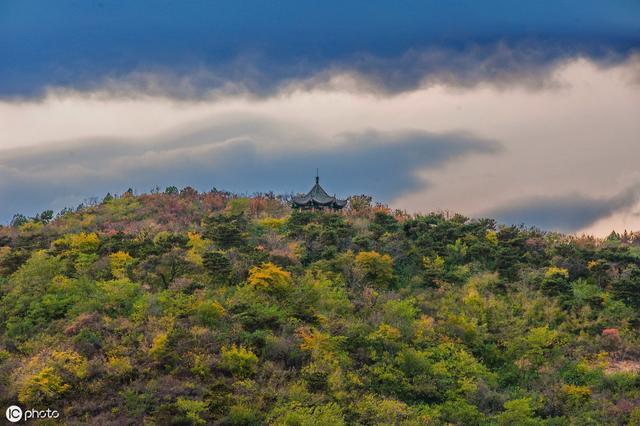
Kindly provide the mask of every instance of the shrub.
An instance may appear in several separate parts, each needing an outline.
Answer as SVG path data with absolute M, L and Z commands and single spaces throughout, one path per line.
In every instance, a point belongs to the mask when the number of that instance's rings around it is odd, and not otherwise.
M 195 309 L 195 314 L 198 321 L 202 324 L 211 327 L 215 326 L 218 320 L 225 314 L 225 310 L 223 306 L 216 301 L 210 301 L 206 300 L 208 301 L 203 301 L 198 304 Z
M 122 356 L 110 356 L 107 361 L 107 367 L 110 374 L 116 377 L 127 377 L 135 370 L 131 363 L 128 357 Z
M 276 410 L 277 416 L 271 424 L 279 426 L 313 426 L 317 425 L 328 426 L 340 426 L 345 424 L 344 416 L 339 406 L 333 402 L 328 404 L 313 406 L 303 406 L 295 404 L 288 406 L 282 407 Z
M 530 398 L 523 398 L 519 399 L 515 399 L 504 403 L 504 407 L 505 411 L 498 415 L 497 418 L 498 425 L 510 426 L 512 425 L 533 426 L 542 425 L 544 424 L 543 420 L 535 417 Z
M 18 400 L 25 404 L 41 404 L 57 400 L 69 391 L 81 379 L 86 378 L 88 365 L 86 360 L 76 352 L 70 351 L 54 351 L 47 357 L 40 356 L 32 358 L 25 369 L 36 369 L 35 373 L 19 377 L 17 381 L 18 391 Z
M 261 424 L 258 413 L 253 409 L 244 405 L 235 405 L 230 408 L 228 417 L 228 421 L 230 425 L 237 426 L 250 426 L 257 425 Z
M 156 335 L 153 339 L 152 344 L 149 350 L 149 354 L 156 360 L 159 361 L 163 359 L 168 353 L 169 348 L 168 347 L 168 333 L 162 332 Z
M 411 298 L 407 298 L 407 299 L 387 301 L 382 307 L 383 317 L 386 322 L 404 330 L 406 330 L 411 326 L 413 321 L 419 312 L 415 305 L 415 299 Z
M 101 282 L 98 283 L 98 292 L 97 296 L 100 300 L 101 305 L 100 309 L 104 312 L 114 315 L 121 314 L 128 315 L 131 311 L 134 303 L 142 290 L 140 284 L 131 282 L 128 278 L 114 280 Z
M 410 412 L 409 408 L 406 403 L 394 399 L 386 398 L 382 398 L 372 394 L 366 394 L 363 398 L 359 398 L 355 404 L 354 409 L 358 416 L 359 422 L 363 424 L 367 424 L 378 425 L 378 424 L 391 425 L 399 424 L 409 416 Z
M 233 345 L 230 347 L 223 347 L 221 351 L 221 367 L 227 371 L 240 377 L 248 377 L 254 375 L 257 369 L 258 362 L 258 358 L 254 353 L 242 346 Z
M 196 425 L 203 425 L 208 422 L 199 415 L 208 408 L 208 403 L 203 401 L 188 399 L 180 397 L 176 401 L 176 405 L 179 410 L 182 411 L 191 424 Z
M 72 387 L 68 384 L 64 383 L 61 376 L 56 372 L 54 368 L 49 366 L 43 368 L 33 375 L 26 378 L 20 386 L 18 396 L 18 400 L 24 404 L 40 404 L 55 400 L 59 398 Z

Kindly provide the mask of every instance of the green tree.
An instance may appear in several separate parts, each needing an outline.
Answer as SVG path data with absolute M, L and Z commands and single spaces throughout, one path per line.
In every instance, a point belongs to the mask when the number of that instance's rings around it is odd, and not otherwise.
M 568 295 L 571 291 L 571 286 L 569 282 L 569 273 L 565 268 L 551 267 L 545 271 L 542 283 L 542 291 L 546 294 L 551 296 Z
M 28 221 L 27 217 L 19 213 L 14 215 L 10 223 L 10 226 L 14 228 L 18 228 L 23 225 L 27 223 Z
M 179 193 L 179 191 L 177 187 L 175 186 L 167 186 L 164 191 L 166 195 L 178 195 Z
M 222 284 L 227 283 L 232 269 L 232 265 L 226 254 L 222 251 L 208 251 L 203 256 L 203 264 L 214 282 L 218 284 Z
M 640 268 L 635 265 L 630 265 L 625 268 L 617 279 L 612 282 L 612 292 L 615 297 L 634 309 L 640 309 Z
M 219 214 L 210 216 L 205 221 L 205 229 L 204 233 L 205 237 L 211 240 L 221 249 L 228 249 L 234 247 L 242 247 L 246 241 L 246 234 L 247 222 L 244 214 L 234 215 L 225 215 Z

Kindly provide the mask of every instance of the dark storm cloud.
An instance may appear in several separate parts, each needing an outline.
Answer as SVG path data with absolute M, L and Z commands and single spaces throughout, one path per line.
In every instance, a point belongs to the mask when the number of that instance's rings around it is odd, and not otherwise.
M 536 86 L 545 80 L 545 73 L 560 61 L 584 55 L 604 65 L 625 59 L 640 43 L 640 3 L 634 0 L 581 0 L 516 2 L 512 0 L 408 0 L 400 3 L 378 0 L 334 1 L 261 0 L 191 1 L 73 1 L 6 0 L 0 3 L 0 98 L 40 97 L 48 87 L 90 91 L 107 88 L 121 95 L 148 93 L 190 98 L 206 97 L 210 92 L 248 92 L 258 95 L 268 95 L 290 83 L 308 85 L 323 84 L 334 72 L 351 72 L 364 80 L 368 89 L 391 93 L 411 89 L 425 81 L 469 85 L 484 81 L 506 85 L 515 82 Z
M 278 123 L 257 118 L 236 119 L 225 116 L 222 124 L 181 130 L 163 138 L 136 142 L 112 140 L 77 141 L 73 143 L 51 144 L 47 147 L 0 152 L 0 220 L 6 222 L 16 212 L 31 214 L 49 208 L 56 209 L 77 204 L 85 198 L 110 192 L 122 192 L 130 186 L 140 191 L 147 191 L 157 185 L 194 186 L 204 191 L 213 187 L 235 191 L 274 191 L 284 193 L 306 191 L 312 184 L 316 169 L 320 169 L 322 181 L 327 190 L 345 196 L 356 193 L 367 193 L 387 201 L 397 196 L 425 185 L 417 171 L 438 167 L 449 161 L 468 155 L 497 153 L 500 149 L 499 143 L 463 133 L 435 134 L 421 131 L 369 132 L 342 134 L 328 141 Z
M 560 197 L 537 197 L 523 200 L 487 213 L 488 217 L 495 217 L 498 221 L 508 224 L 523 224 L 537 227 L 547 230 L 554 230 L 566 232 L 573 232 L 584 228 L 617 212 L 632 208 L 640 198 L 640 187 L 635 186 L 610 197 L 596 198 L 578 194 L 571 194 Z

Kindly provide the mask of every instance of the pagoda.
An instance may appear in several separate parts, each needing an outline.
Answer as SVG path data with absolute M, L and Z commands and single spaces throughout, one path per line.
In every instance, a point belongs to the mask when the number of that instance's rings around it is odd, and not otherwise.
M 315 179 L 315 184 L 309 192 L 305 195 L 300 195 L 292 197 L 292 206 L 296 208 L 305 209 L 322 209 L 329 208 L 335 210 L 339 210 L 346 206 L 348 200 L 340 200 L 333 196 L 328 195 L 324 189 L 319 185 L 319 176 L 317 175 Z

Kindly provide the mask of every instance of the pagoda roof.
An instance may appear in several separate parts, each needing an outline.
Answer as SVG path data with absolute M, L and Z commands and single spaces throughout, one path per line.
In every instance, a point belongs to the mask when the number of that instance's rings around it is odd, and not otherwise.
M 347 205 L 347 200 L 338 200 L 335 196 L 331 196 L 319 185 L 319 177 L 316 177 L 316 180 L 315 184 L 309 192 L 305 195 L 293 196 L 292 201 L 293 205 L 297 207 L 307 208 L 318 207 L 328 207 L 338 209 L 340 209 Z

